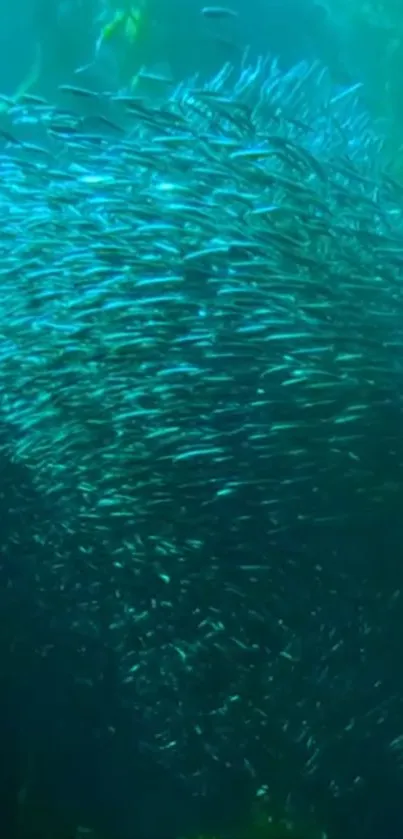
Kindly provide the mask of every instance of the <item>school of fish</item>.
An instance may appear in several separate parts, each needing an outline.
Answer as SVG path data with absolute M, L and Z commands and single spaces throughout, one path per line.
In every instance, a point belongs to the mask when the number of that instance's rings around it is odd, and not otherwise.
M 7 434 L 7 456 L 30 471 L 35 488 L 52 510 L 51 522 L 38 524 L 38 539 L 53 544 L 52 561 L 36 570 L 39 597 L 66 592 L 63 620 L 82 640 L 102 633 L 116 656 L 123 703 L 133 705 L 144 721 L 144 748 L 191 782 L 201 795 L 214 765 L 239 768 L 251 778 L 258 794 L 265 794 L 272 766 L 292 759 L 306 779 L 316 775 L 333 743 L 361 737 L 368 723 L 351 711 L 358 681 L 377 695 L 367 713 L 378 730 L 387 717 L 393 752 L 402 732 L 390 724 L 398 698 L 383 690 L 381 674 L 375 677 L 371 650 L 383 641 L 380 617 L 399 603 L 399 590 L 376 606 L 379 624 L 355 598 L 367 590 L 363 573 L 358 594 L 332 535 L 357 530 L 394 495 L 403 456 L 400 439 L 403 331 L 403 189 L 381 170 L 382 143 L 359 101 L 359 88 L 334 89 L 322 67 L 303 63 L 284 74 L 273 60 L 249 61 L 247 53 L 238 74 L 229 63 L 209 82 L 194 78 L 175 86 L 162 78 L 156 99 L 124 93 L 100 93 L 65 84 L 55 105 L 26 92 L 16 101 L 4 99 L 0 137 L 1 302 L 0 307 L 0 412 Z M 366 781 L 358 759 L 328 778 L 333 793 Z M 339 709 L 337 727 L 328 733 L 335 706 Z

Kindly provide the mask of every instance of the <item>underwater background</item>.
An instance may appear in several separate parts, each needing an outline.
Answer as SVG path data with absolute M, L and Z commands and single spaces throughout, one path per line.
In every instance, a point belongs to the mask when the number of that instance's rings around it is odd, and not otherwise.
M 403 221 L 402 148 L 403 10 L 397 0 L 241 0 L 205 7 L 196 0 L 15 0 L 2 4 L 0 60 L 0 830 L 6 839 L 280 839 L 402 837 L 403 683 L 402 671 L 403 499 Z

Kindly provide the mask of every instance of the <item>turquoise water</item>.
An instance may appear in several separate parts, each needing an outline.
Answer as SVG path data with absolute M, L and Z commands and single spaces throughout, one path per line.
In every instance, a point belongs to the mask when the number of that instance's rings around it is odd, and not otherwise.
M 315 837 L 397 838 L 402 835 L 401 529 L 403 449 L 401 440 L 403 192 L 386 170 L 385 131 L 368 112 L 365 89 L 339 18 L 320 5 L 299 0 L 244 0 L 205 12 L 195 0 L 156 0 L 141 11 L 138 35 L 130 40 L 123 26 L 107 37 L 119 7 L 92 2 L 20 1 L 0 8 L 0 426 L 0 654 L 1 828 L 6 839 L 174 839 L 195 836 L 250 837 L 254 818 L 272 818 L 281 832 L 255 833 L 265 839 Z M 126 27 L 130 9 L 120 10 Z

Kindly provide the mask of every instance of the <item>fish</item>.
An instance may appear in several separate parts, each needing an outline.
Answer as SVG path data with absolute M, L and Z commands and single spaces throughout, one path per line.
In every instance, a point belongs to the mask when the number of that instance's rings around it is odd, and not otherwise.
M 0 409 L 3 455 L 29 478 L 43 512 L 26 516 L 32 531 L 32 601 L 55 640 L 57 627 L 80 646 L 80 665 L 69 677 L 96 693 L 104 678 L 91 652 L 94 639 L 113 656 L 116 717 L 123 708 L 142 723 L 139 748 L 201 799 L 216 790 L 217 770 L 244 778 L 255 796 L 268 789 L 275 795 L 289 794 L 310 801 L 311 789 L 323 783 L 330 803 L 348 795 L 350 811 L 358 776 L 369 790 L 372 776 L 361 747 L 376 735 L 388 757 L 401 763 L 401 703 L 395 656 L 388 653 L 399 606 L 388 544 L 370 564 L 365 546 L 393 509 L 402 471 L 403 205 L 401 189 L 382 168 L 385 140 L 367 113 L 358 88 L 341 97 L 321 65 L 302 62 L 284 73 L 275 59 L 244 54 L 241 68 L 227 64 L 206 82 L 190 78 L 161 87 L 160 101 L 125 90 L 99 92 L 64 84 L 71 108 L 27 98 L 22 106 L 51 154 L 38 154 L 20 135 L 20 110 L 11 107 L 0 153 Z M 6 548 L 14 557 L 25 518 L 19 514 Z
M 206 6 L 201 8 L 201 15 L 206 18 L 213 19 L 238 18 L 238 12 L 232 8 L 219 6 Z

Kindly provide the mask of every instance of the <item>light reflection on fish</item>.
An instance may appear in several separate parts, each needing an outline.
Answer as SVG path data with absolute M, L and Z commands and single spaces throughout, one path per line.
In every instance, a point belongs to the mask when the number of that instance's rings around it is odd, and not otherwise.
M 349 580 L 338 569 L 342 559 L 321 547 L 329 527 L 340 532 L 371 516 L 401 485 L 401 370 L 395 361 L 403 346 L 402 264 L 403 254 L 402 188 L 379 170 L 383 141 L 374 132 L 353 88 L 344 96 L 332 92 L 324 68 L 303 63 L 284 75 L 276 63 L 260 60 L 252 67 L 245 56 L 239 77 L 229 63 L 204 86 L 197 78 L 166 89 L 158 105 L 129 91 L 99 93 L 65 84 L 59 93 L 73 103 L 69 109 L 26 97 L 2 132 L 0 166 L 1 270 L 1 417 L 10 429 L 8 456 L 30 470 L 37 490 L 53 504 L 52 528 L 75 538 L 80 549 L 79 578 L 56 536 L 52 567 L 38 568 L 38 591 L 49 585 L 71 592 L 68 615 L 72 630 L 93 638 L 98 631 L 101 599 L 108 645 L 116 654 L 124 701 L 132 704 L 153 736 L 143 745 L 197 788 L 212 761 L 247 770 L 259 790 L 271 783 L 266 744 L 275 739 L 280 764 L 291 753 L 300 759 L 301 778 L 319 774 L 333 697 L 344 710 L 354 694 L 355 674 L 340 660 L 348 641 L 349 656 L 365 669 L 372 630 L 350 593 Z M 18 136 L 27 116 L 43 134 L 42 155 Z M 336 736 L 350 738 L 357 728 L 346 718 Z M 91 102 L 91 115 L 75 112 L 76 102 Z M 374 470 L 373 450 L 380 445 L 383 457 Z M 401 750 L 401 734 L 397 730 L 390 750 Z M 335 790 L 350 783 L 338 777 L 331 781 Z

